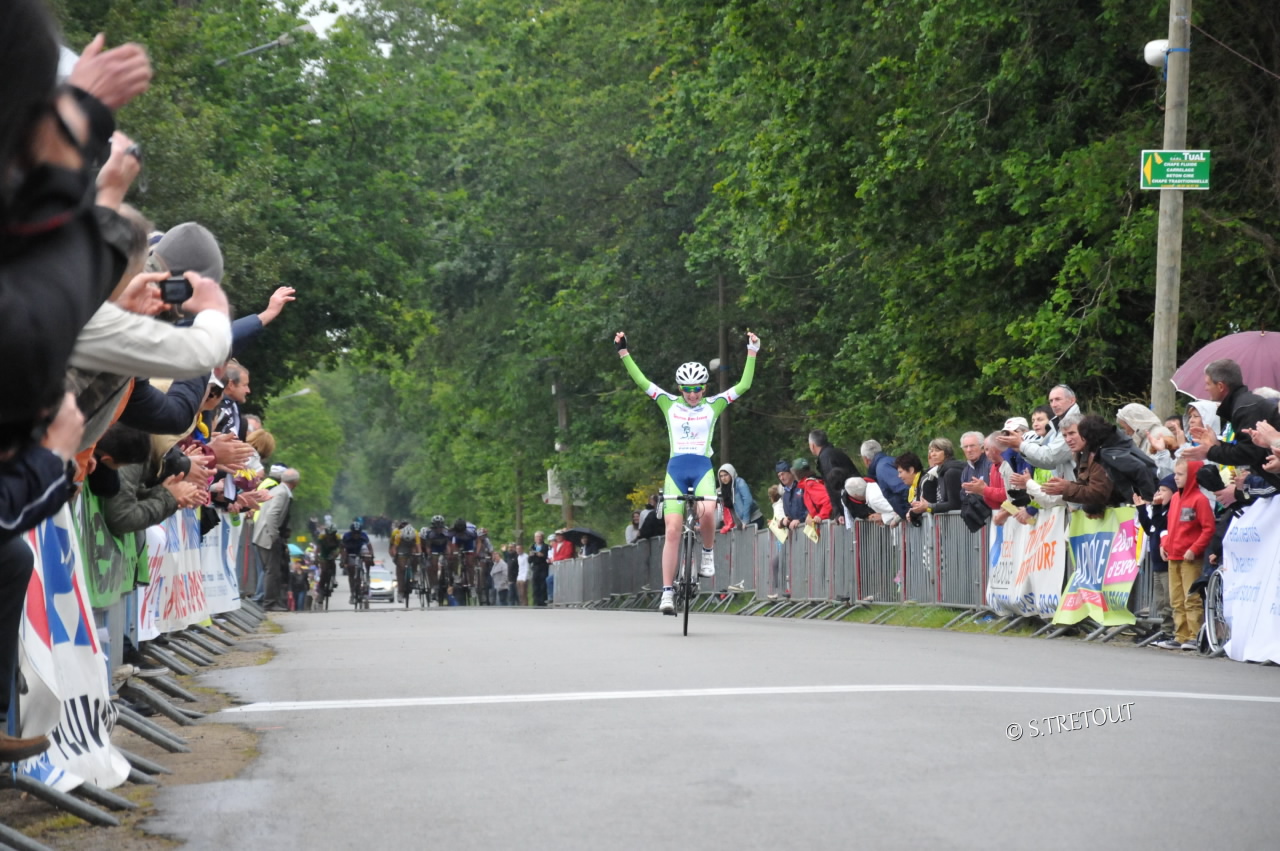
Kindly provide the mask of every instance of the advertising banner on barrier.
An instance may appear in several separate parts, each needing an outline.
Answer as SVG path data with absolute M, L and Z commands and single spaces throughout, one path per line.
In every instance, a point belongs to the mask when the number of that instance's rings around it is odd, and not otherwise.
M 1053 623 L 1074 624 L 1088 617 L 1105 626 L 1132 624 L 1136 621 L 1127 608 L 1129 594 L 1138 572 L 1136 512 L 1132 506 L 1108 508 L 1101 519 L 1089 518 L 1084 511 L 1073 511 L 1070 519 L 1069 537 L 1074 569 Z
M 1232 522 L 1223 541 L 1223 591 L 1224 613 L 1231 629 L 1231 636 L 1226 645 L 1227 654 L 1232 660 L 1257 662 L 1270 661 L 1280 664 L 1280 497 L 1258 501 Z
M 161 633 L 179 630 L 205 620 L 209 614 L 205 599 L 201 558 L 201 542 L 199 518 L 195 510 L 183 509 L 148 530 L 148 548 L 150 555 L 151 583 L 141 591 L 138 610 L 139 614 L 139 640 L 147 640 Z
M 106 659 L 98 639 L 90 607 L 79 543 L 70 508 L 65 506 L 58 514 L 22 536 L 34 552 L 34 569 L 28 589 L 19 634 L 19 667 L 28 687 L 26 693 L 19 695 L 20 736 L 47 734 L 53 745 L 44 753 L 19 765 L 24 773 L 65 793 L 86 780 L 105 789 L 118 786 L 128 777 L 129 765 L 110 743 L 110 734 L 118 714 L 109 699 Z
M 241 528 L 238 517 L 222 514 L 220 523 L 205 535 L 200 552 L 203 588 L 208 614 L 214 614 L 239 609 L 239 585 L 235 567 Z
M 79 528 L 83 530 L 84 539 L 85 571 L 90 602 L 94 608 L 106 608 L 133 589 L 138 582 L 148 582 L 146 557 L 139 550 L 134 532 L 117 538 L 107 528 L 98 497 L 86 487 L 82 492 L 82 508 L 79 514 Z
M 1034 525 L 1024 525 L 1012 519 L 999 526 L 991 523 L 988 579 L 986 605 L 997 613 L 1051 619 L 1057 611 L 1065 570 L 1067 547 L 1067 509 L 1062 507 L 1039 511 Z

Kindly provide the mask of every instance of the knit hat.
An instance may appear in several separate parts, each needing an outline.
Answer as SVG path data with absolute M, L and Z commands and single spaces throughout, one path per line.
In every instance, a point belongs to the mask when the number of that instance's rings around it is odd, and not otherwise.
M 1174 475 L 1170 474 L 1159 480 L 1158 487 L 1166 488 L 1175 494 L 1178 489 L 1177 489 Z
M 148 271 L 193 271 L 221 283 L 224 271 L 223 256 L 215 238 L 209 230 L 195 222 L 187 222 L 170 229 L 151 249 L 152 256 L 148 263 Z
M 775 472 L 779 473 L 791 471 L 791 465 L 784 460 L 776 461 Z
M 844 484 L 845 493 L 854 500 L 860 502 L 864 502 L 866 498 L 867 482 L 865 478 L 855 476 L 847 479 Z

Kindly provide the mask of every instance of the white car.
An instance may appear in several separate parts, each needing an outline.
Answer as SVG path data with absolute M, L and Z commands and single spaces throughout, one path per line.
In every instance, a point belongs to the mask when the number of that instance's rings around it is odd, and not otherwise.
M 394 603 L 396 593 L 395 578 L 393 573 L 381 565 L 375 565 L 369 570 L 369 602 L 382 601 Z

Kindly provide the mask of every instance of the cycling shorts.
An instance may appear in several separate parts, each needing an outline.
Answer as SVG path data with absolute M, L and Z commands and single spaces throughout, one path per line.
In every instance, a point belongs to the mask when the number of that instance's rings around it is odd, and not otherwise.
M 684 503 L 670 497 L 685 494 L 691 486 L 696 497 L 716 496 L 716 485 L 710 458 L 701 455 L 689 454 L 679 454 L 671 457 L 668 463 L 663 489 L 664 498 L 663 509 L 664 516 L 671 514 L 684 515 Z

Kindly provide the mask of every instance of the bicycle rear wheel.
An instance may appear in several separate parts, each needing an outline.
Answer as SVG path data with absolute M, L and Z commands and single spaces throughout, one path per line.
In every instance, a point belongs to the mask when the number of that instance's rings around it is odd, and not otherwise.
M 1225 652 L 1225 645 L 1229 641 L 1231 632 L 1229 624 L 1225 616 L 1223 596 L 1223 584 L 1220 570 L 1215 570 L 1210 576 L 1205 589 L 1205 626 L 1208 646 L 1211 653 L 1217 656 Z

